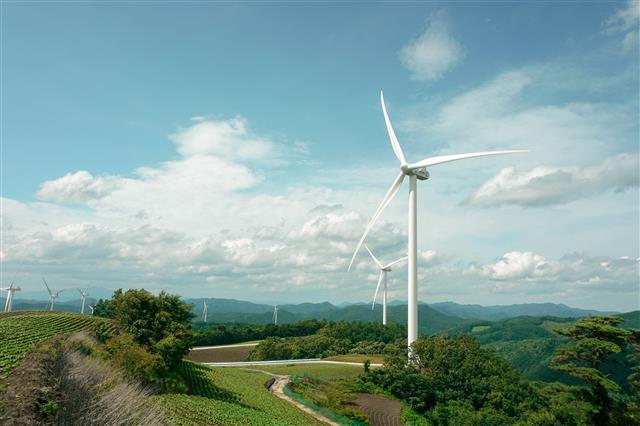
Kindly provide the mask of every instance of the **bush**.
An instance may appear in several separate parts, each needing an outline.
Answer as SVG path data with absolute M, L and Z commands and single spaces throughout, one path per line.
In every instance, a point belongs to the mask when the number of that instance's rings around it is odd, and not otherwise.
M 108 358 L 111 362 L 125 371 L 127 376 L 131 379 L 139 380 L 146 384 L 157 383 L 158 379 L 158 371 L 161 367 L 161 359 L 159 355 L 149 353 L 145 348 L 135 342 L 131 336 L 126 333 L 108 340 L 103 347 L 104 351 L 109 355 Z

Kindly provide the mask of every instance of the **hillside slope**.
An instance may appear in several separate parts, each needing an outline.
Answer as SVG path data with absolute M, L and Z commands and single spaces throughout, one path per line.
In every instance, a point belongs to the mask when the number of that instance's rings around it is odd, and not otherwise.
M 36 345 L 46 339 L 56 335 L 88 329 L 93 329 L 98 326 L 103 325 L 108 328 L 112 326 L 110 321 L 102 318 L 62 312 L 14 312 L 0 314 L 0 372 L 0 379 L 7 377 L 15 366 L 17 366 Z

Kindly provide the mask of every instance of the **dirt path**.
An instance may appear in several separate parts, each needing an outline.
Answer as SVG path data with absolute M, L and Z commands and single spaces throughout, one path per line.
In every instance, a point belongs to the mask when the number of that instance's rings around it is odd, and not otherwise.
M 301 410 L 311 415 L 319 421 L 334 426 L 340 426 L 340 424 L 333 421 L 319 413 L 313 410 L 301 403 L 291 398 L 284 393 L 284 388 L 290 381 L 291 376 L 287 375 L 276 375 L 263 370 L 253 369 L 247 369 L 247 370 L 260 372 L 268 375 L 274 378 L 275 380 L 270 389 L 278 397 L 294 405 Z
M 398 401 L 387 398 L 379 395 L 362 394 L 354 401 L 353 401 L 360 411 L 366 413 L 369 418 L 370 425 L 375 426 L 402 426 L 401 415 L 402 404 Z

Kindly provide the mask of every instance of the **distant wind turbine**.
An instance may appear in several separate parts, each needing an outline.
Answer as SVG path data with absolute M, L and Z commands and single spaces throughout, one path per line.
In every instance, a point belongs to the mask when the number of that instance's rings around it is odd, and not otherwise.
M 372 304 L 372 311 L 375 307 L 376 300 L 380 287 L 381 283 L 384 282 L 383 293 L 383 325 L 387 325 L 387 274 L 391 271 L 391 267 L 407 259 L 407 256 L 403 257 L 392 262 L 384 266 L 374 255 L 367 245 L 365 243 L 365 247 L 368 252 L 373 260 L 380 270 L 378 282 L 375 291 Z
M 424 159 L 415 163 L 409 163 L 406 159 L 394 131 L 385 106 L 383 93 L 381 91 L 380 97 L 382 109 L 387 130 L 393 150 L 400 163 L 400 171 L 369 222 L 366 226 L 364 232 L 355 249 L 348 268 L 350 270 L 357 255 L 364 241 L 383 211 L 390 203 L 397 193 L 405 177 L 409 176 L 408 248 L 408 334 L 407 339 L 409 350 L 409 356 L 411 356 L 411 345 L 417 339 L 418 325 L 417 269 L 417 179 L 426 180 L 430 177 L 427 168 L 449 162 L 478 157 L 528 152 L 527 150 L 506 150 L 437 156 Z
M 7 299 L 6 297 L 4 312 L 11 312 L 12 310 L 12 306 L 13 302 L 14 294 L 17 291 L 21 291 L 21 288 L 18 286 L 14 286 L 15 284 L 15 274 L 14 277 L 11 282 L 9 287 L 1 288 L 0 287 L 0 291 L 6 291 L 7 293 Z
M 91 311 L 91 315 L 93 316 L 95 307 L 95 305 L 88 305 L 88 306 Z
M 206 323 L 207 321 L 207 314 L 208 312 L 207 307 L 206 300 L 203 300 L 203 306 L 202 321 Z
M 87 289 L 81 290 L 83 289 L 78 289 L 79 293 L 80 293 L 82 298 L 81 309 L 80 313 L 83 315 L 84 315 L 85 304 L 87 295 L 88 295 L 88 291 L 90 287 L 85 288 Z
M 59 297 L 60 293 L 64 291 L 66 289 L 62 289 L 54 293 L 49 287 L 44 277 L 43 276 L 43 281 L 46 287 L 49 294 L 49 299 L 47 305 L 47 306 L 51 312 L 53 309 L 54 301 Z
M 274 307 L 273 316 L 273 320 L 275 325 L 279 324 L 278 323 L 278 308 L 276 304 Z

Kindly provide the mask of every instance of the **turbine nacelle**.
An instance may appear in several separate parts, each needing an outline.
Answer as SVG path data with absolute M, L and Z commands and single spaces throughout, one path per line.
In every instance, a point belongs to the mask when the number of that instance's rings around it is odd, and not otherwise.
M 418 180 L 427 180 L 430 176 L 429 172 L 426 169 L 426 167 L 417 168 L 413 169 L 409 166 L 408 170 L 410 171 L 406 172 L 405 173 L 405 174 L 410 175 L 415 175 Z

